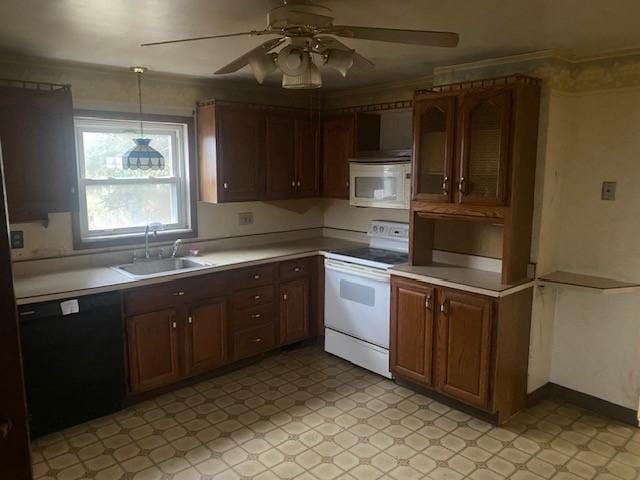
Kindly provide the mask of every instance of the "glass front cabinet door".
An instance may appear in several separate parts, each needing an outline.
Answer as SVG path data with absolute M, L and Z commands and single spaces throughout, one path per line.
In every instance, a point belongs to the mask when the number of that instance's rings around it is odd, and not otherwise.
M 414 107 L 414 158 L 413 199 L 418 201 L 437 202 L 450 202 L 452 198 L 454 144 L 456 96 L 419 100 Z
M 507 201 L 506 184 L 510 144 L 511 90 L 499 90 L 475 93 L 462 96 L 459 110 L 460 118 L 460 155 L 458 164 L 457 193 L 456 198 L 458 202 L 477 205 L 505 205 Z

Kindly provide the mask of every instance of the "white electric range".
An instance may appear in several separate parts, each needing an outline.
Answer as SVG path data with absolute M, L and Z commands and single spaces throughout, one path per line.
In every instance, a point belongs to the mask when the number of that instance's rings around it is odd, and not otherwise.
M 388 268 L 408 262 L 408 247 L 409 227 L 407 223 L 373 220 L 368 231 L 369 247 L 334 251 L 325 255 L 325 350 L 371 371 L 390 378 L 389 363 L 390 291 L 390 276 Z

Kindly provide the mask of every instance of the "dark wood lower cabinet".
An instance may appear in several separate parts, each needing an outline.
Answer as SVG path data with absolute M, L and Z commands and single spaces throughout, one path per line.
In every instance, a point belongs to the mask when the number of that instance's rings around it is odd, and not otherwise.
M 496 298 L 432 286 L 418 281 L 392 276 L 390 367 L 395 376 L 428 388 L 491 414 L 501 424 L 525 406 L 526 398 L 528 354 L 532 296 L 532 287 L 504 297 Z
M 285 283 L 280 285 L 280 344 L 287 344 L 302 340 L 309 336 L 309 278 L 303 278 Z
M 438 365 L 437 386 L 442 391 L 475 406 L 486 408 L 488 403 L 492 338 L 492 299 L 448 290 L 441 290 L 437 327 L 437 361 Z
M 433 311 L 433 288 L 413 282 L 401 280 L 396 280 L 392 288 L 392 321 L 390 334 L 391 350 L 390 370 L 397 375 L 427 385 L 432 385 Z
M 129 393 L 135 395 L 176 383 L 187 378 L 212 372 L 232 362 L 262 354 L 281 346 L 310 338 L 312 318 L 317 314 L 311 309 L 318 301 L 315 292 L 311 292 L 312 276 L 316 271 L 311 258 L 301 258 L 159 284 L 125 292 L 125 309 L 127 332 L 129 375 Z
M 226 340 L 227 330 L 227 316 L 226 299 L 222 297 L 203 301 L 190 307 L 188 313 L 186 334 L 187 362 L 187 373 L 193 375 L 209 371 L 223 365 L 227 360 L 227 344 Z
M 130 381 L 131 393 L 138 393 L 157 388 L 176 382 L 180 377 L 177 327 L 178 329 L 178 311 L 175 307 L 163 310 L 128 317 L 127 323 Z

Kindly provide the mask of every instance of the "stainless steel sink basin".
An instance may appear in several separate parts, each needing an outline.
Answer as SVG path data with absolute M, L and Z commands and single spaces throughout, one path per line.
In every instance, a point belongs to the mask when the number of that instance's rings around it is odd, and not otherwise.
M 161 274 L 176 271 L 182 271 L 195 269 L 210 266 L 210 264 L 187 258 L 167 258 L 163 259 L 155 259 L 136 261 L 138 262 L 113 267 L 115 270 L 132 278 L 139 278 L 155 276 Z

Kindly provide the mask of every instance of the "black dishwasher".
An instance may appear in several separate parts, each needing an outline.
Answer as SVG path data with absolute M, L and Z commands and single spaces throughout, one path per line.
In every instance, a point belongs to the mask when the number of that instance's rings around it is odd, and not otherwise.
M 21 343 L 27 400 L 32 436 L 36 437 L 114 412 L 122 408 L 125 394 L 125 382 L 123 353 L 124 343 L 120 292 L 80 297 L 65 303 L 57 301 L 21 306 L 19 310 Z M 62 306 L 66 306 L 64 315 Z

